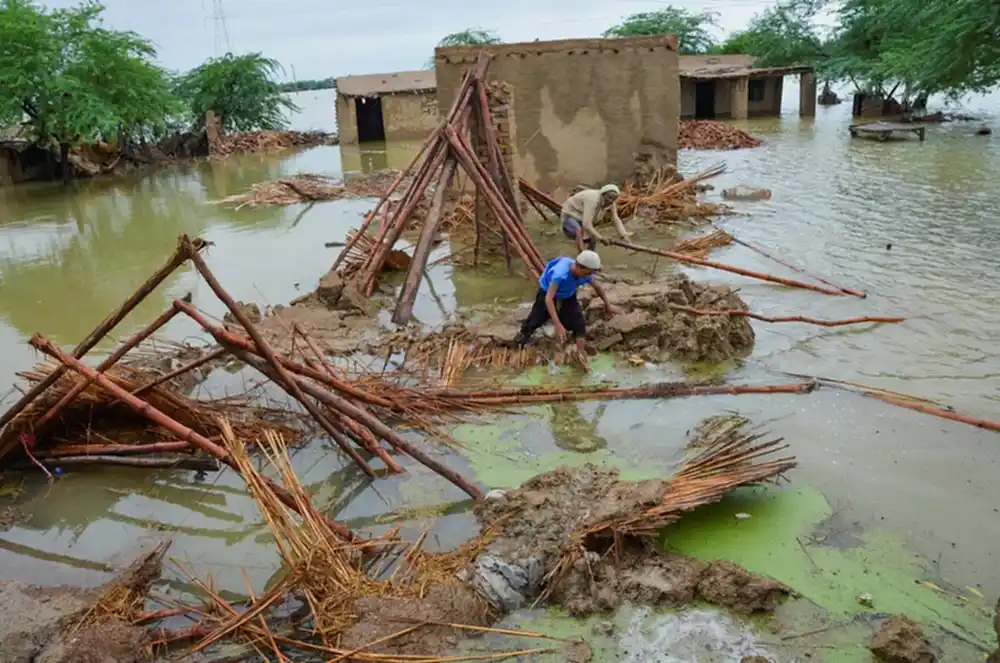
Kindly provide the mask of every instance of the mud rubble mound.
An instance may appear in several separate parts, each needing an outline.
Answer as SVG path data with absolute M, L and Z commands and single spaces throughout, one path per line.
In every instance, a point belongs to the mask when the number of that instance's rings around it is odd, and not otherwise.
M 659 479 L 628 483 L 619 479 L 617 470 L 588 465 L 578 468 L 560 467 L 478 506 L 475 513 L 485 529 L 499 532 L 475 562 L 468 579 L 493 604 L 509 612 L 527 604 L 539 594 L 543 579 L 556 567 L 573 532 L 597 522 L 638 513 L 661 502 L 667 484 Z M 589 549 L 550 589 L 550 599 L 576 616 L 610 612 L 626 601 L 656 606 L 680 607 L 698 598 L 745 614 L 773 610 L 779 599 L 791 591 L 776 581 L 754 575 L 727 561 L 708 563 L 680 555 L 665 553 L 632 541 L 612 556 Z
M 701 310 L 748 310 L 747 305 L 726 285 L 710 286 L 694 282 L 682 274 L 665 281 L 639 284 L 619 283 L 604 286 L 610 301 L 623 312 L 609 318 L 601 299 L 589 288 L 582 289 L 577 293 L 588 324 L 588 344 L 594 350 L 619 352 L 653 362 L 672 360 L 686 362 L 717 362 L 752 351 L 755 338 L 753 330 L 746 317 L 697 315 L 677 308 L 686 307 Z M 510 345 L 528 311 L 522 308 L 509 311 L 502 316 L 471 328 L 470 332 L 481 344 Z M 544 328 L 537 333 L 532 343 L 549 350 L 554 350 L 554 340 L 544 339 Z
M 610 301 L 624 311 L 608 319 L 600 298 L 590 289 L 580 293 L 580 301 L 587 319 L 589 337 L 599 350 L 611 349 L 637 355 L 649 361 L 667 360 L 716 362 L 751 351 L 755 339 L 752 327 L 745 317 L 695 315 L 672 307 L 684 306 L 702 310 L 748 310 L 747 305 L 726 285 L 707 286 L 680 275 L 666 282 L 636 285 L 618 284 L 607 287 L 606 292 Z
M 920 625 L 911 619 L 903 615 L 895 615 L 884 621 L 877 632 L 873 636 L 870 647 L 876 659 L 885 663 L 935 663 L 938 659 L 937 651 L 923 635 Z

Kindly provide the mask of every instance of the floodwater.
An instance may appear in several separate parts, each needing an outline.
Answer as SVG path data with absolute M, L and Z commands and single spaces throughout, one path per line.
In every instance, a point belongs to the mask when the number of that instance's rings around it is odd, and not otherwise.
M 797 118 L 798 88 L 787 81 L 783 118 L 749 121 L 746 128 L 766 141 L 758 150 L 681 154 L 681 170 L 688 174 L 724 160 L 729 171 L 713 181 L 717 191 L 738 184 L 771 188 L 772 200 L 738 206 L 744 214 L 720 222 L 737 236 L 824 276 L 870 293 L 867 300 L 791 290 L 719 272 L 691 269 L 693 277 L 736 285 L 753 310 L 767 314 L 843 318 L 865 315 L 906 315 L 902 325 L 835 328 L 754 322 L 758 342 L 750 358 L 727 373 L 730 382 L 793 382 L 783 371 L 856 381 L 933 398 L 969 415 L 995 419 L 1000 401 L 1000 253 L 1000 136 L 974 137 L 975 123 L 929 126 L 926 141 L 879 143 L 849 139 L 849 104 L 820 110 L 814 121 Z M 238 211 L 210 202 L 246 190 L 254 183 L 301 171 L 331 173 L 405 166 L 416 145 L 390 145 L 343 151 L 329 146 L 285 156 L 252 156 L 78 184 L 69 191 L 47 184 L 0 189 L 0 386 L 9 384 L 37 358 L 24 341 L 37 330 L 71 347 L 160 265 L 182 231 L 215 243 L 208 253 L 209 265 L 235 298 L 275 306 L 312 289 L 337 254 L 323 243 L 341 239 L 372 203 L 364 200 Z M 976 587 L 992 602 L 1000 591 L 996 569 L 1000 524 L 993 487 L 1000 459 L 997 434 L 898 408 L 848 392 L 826 389 L 807 396 L 741 396 L 535 408 L 540 415 L 520 424 L 515 440 L 469 427 L 467 457 L 448 459 L 492 486 L 513 485 L 558 460 L 584 460 L 572 438 L 605 462 L 668 472 L 691 427 L 704 416 L 736 409 L 788 440 L 801 465 L 788 478 L 821 491 L 841 522 L 890 534 L 933 569 L 934 577 L 958 587 Z M 188 472 L 97 471 L 67 472 L 51 486 L 32 478 L 25 485 L 27 521 L 0 536 L 3 575 L 41 584 L 101 582 L 109 565 L 129 559 L 138 540 L 166 530 L 175 534 L 172 555 L 201 577 L 211 573 L 219 587 L 243 595 L 242 568 L 259 589 L 278 568 L 274 545 L 238 478 L 226 473 L 201 479 Z M 411 475 L 371 482 L 343 464 L 325 445 L 314 444 L 296 453 L 294 461 L 321 508 L 360 529 L 375 531 L 406 521 L 415 531 L 440 516 L 431 545 L 448 547 L 471 533 L 462 496 L 451 485 L 415 468 Z M 414 313 L 419 320 L 433 324 L 462 304 L 529 299 L 533 288 L 522 280 L 471 275 L 440 266 L 433 269 L 436 298 L 422 291 Z M 223 308 L 190 270 L 181 270 L 121 327 L 119 339 L 150 321 L 175 298 L 191 290 L 199 307 L 221 318 Z M 302 93 L 299 128 L 334 129 L 331 93 Z M 797 276 L 746 249 L 735 245 L 712 252 L 712 259 L 793 277 Z M 678 378 L 678 366 L 662 366 L 615 373 L 630 381 Z M 609 249 L 604 257 L 610 268 L 652 268 L 656 261 Z M 194 325 L 178 319 L 167 328 L 170 338 L 198 341 Z M 214 391 L 244 388 L 241 375 L 212 379 Z M 552 251 L 570 249 L 547 227 L 540 245 Z M 992 120 L 998 100 L 980 98 L 972 109 Z M 172 571 L 167 580 L 180 591 L 187 585 Z

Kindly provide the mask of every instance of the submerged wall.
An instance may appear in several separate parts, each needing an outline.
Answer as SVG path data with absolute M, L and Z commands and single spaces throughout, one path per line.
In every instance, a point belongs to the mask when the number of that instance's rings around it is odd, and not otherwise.
M 675 164 L 680 100 L 676 38 L 669 36 L 616 39 L 593 39 L 522 43 L 491 46 L 488 50 L 494 55 L 487 78 L 508 83 L 514 88 L 515 174 L 536 183 L 546 190 L 621 180 L 632 173 L 636 153 L 650 154 L 655 162 Z M 435 61 L 439 108 L 450 108 L 465 69 L 473 67 L 480 49 L 475 47 L 436 48 Z

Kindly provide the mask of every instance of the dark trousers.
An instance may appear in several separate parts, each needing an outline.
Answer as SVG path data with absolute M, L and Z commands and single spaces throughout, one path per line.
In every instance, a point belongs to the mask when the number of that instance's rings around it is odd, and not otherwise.
M 582 338 L 586 336 L 586 322 L 582 310 L 575 294 L 565 299 L 556 299 L 555 303 L 557 314 L 562 325 L 573 334 L 575 338 Z M 535 331 L 549 321 L 550 317 L 546 304 L 546 291 L 539 289 L 531 311 L 522 324 L 519 336 L 521 342 L 527 341 Z

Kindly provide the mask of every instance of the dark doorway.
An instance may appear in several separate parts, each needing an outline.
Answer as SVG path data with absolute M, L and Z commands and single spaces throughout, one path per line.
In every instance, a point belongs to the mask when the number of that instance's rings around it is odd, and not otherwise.
M 359 143 L 385 140 L 385 131 L 381 101 L 381 97 L 360 97 L 355 99 L 355 108 Z
M 695 84 L 695 119 L 711 119 L 715 118 L 716 81 L 697 81 Z

